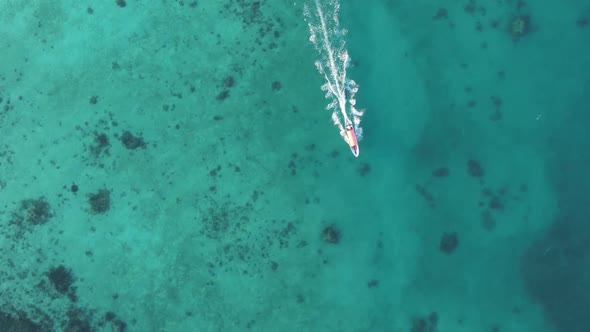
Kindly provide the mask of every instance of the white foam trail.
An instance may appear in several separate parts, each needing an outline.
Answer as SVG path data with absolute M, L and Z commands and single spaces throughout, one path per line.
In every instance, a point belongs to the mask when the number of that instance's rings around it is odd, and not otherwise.
M 364 112 L 355 108 L 356 102 L 354 97 L 359 88 L 354 80 L 347 78 L 347 69 L 350 64 L 350 59 L 345 46 L 345 38 L 347 31 L 339 27 L 339 0 L 313 0 L 311 5 L 304 4 L 304 15 L 309 27 L 310 35 L 310 40 L 319 53 L 320 57 L 315 63 L 318 70 L 324 77 L 326 81 L 322 86 L 322 90 L 326 92 L 326 97 L 331 100 L 326 109 L 333 110 L 332 118 L 344 139 L 344 126 L 349 124 L 354 126 L 356 134 L 359 139 L 362 137 L 361 118 Z

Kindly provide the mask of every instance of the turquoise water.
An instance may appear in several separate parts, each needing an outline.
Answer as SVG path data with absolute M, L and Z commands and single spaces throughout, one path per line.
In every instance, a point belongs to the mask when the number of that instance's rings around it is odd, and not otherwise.
M 92 4 L 75 1 L 17 1 L 0 2 L 0 331 L 510 331 L 585 332 L 589 327 L 590 288 L 587 163 L 590 157 L 588 139 L 590 7 L 584 2 L 463 1 L 452 4 L 408 0 L 341 3 L 340 24 L 348 29 L 347 46 L 353 61 L 348 74 L 360 85 L 356 105 L 365 109 L 360 157 L 354 158 L 332 123 L 321 88 L 323 78 L 313 66 L 318 56 L 311 44 L 300 1 L 106 1 Z

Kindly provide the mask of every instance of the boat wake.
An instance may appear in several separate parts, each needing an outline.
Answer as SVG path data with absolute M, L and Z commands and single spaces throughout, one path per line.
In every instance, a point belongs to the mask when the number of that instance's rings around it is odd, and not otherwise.
M 346 46 L 345 38 L 347 31 L 339 27 L 339 0 L 312 0 L 304 5 L 304 15 L 309 27 L 310 35 L 310 40 L 319 54 L 319 58 L 315 63 L 318 70 L 324 77 L 326 82 L 322 85 L 321 89 L 326 92 L 326 98 L 331 100 L 327 107 L 328 110 L 332 110 L 332 119 L 339 130 L 342 137 L 349 145 L 353 154 L 357 157 L 359 152 L 358 142 L 362 137 L 361 118 L 365 110 L 355 109 L 356 101 L 354 97 L 359 89 L 355 81 L 347 77 L 347 69 L 350 64 L 350 58 Z

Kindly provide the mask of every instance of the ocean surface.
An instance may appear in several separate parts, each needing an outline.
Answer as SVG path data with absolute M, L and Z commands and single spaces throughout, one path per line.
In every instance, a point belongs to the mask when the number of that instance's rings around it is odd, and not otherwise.
M 325 81 L 313 64 L 321 56 L 312 45 L 302 1 L 263 0 L 57 1 L 1 0 L 0 5 L 0 331 L 112 331 L 169 332 L 200 331 L 567 332 L 590 332 L 590 176 L 590 6 L 587 1 L 466 0 L 451 2 L 416 0 L 341 0 L 339 21 L 351 60 L 347 75 L 359 85 L 355 106 L 365 110 L 359 158 L 355 158 L 333 124 L 321 86 Z M 320 7 L 329 12 L 337 1 L 319 1 Z

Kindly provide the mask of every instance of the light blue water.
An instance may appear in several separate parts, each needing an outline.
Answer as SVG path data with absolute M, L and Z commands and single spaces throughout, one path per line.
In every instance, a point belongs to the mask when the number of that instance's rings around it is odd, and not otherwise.
M 588 269 L 588 138 L 590 7 L 581 1 L 565 3 L 507 1 L 443 4 L 427 1 L 343 1 L 339 24 L 348 29 L 347 47 L 353 62 L 348 75 L 358 83 L 357 106 L 368 109 L 361 122 L 364 130 L 360 158 L 354 158 L 333 125 L 320 87 L 324 81 L 313 66 L 318 55 L 310 42 L 301 2 L 277 1 L 194 1 L 141 3 L 130 1 L 87 4 L 71 1 L 3 1 L 0 10 L 0 331 L 525 331 L 586 332 L 588 324 L 590 273 Z

